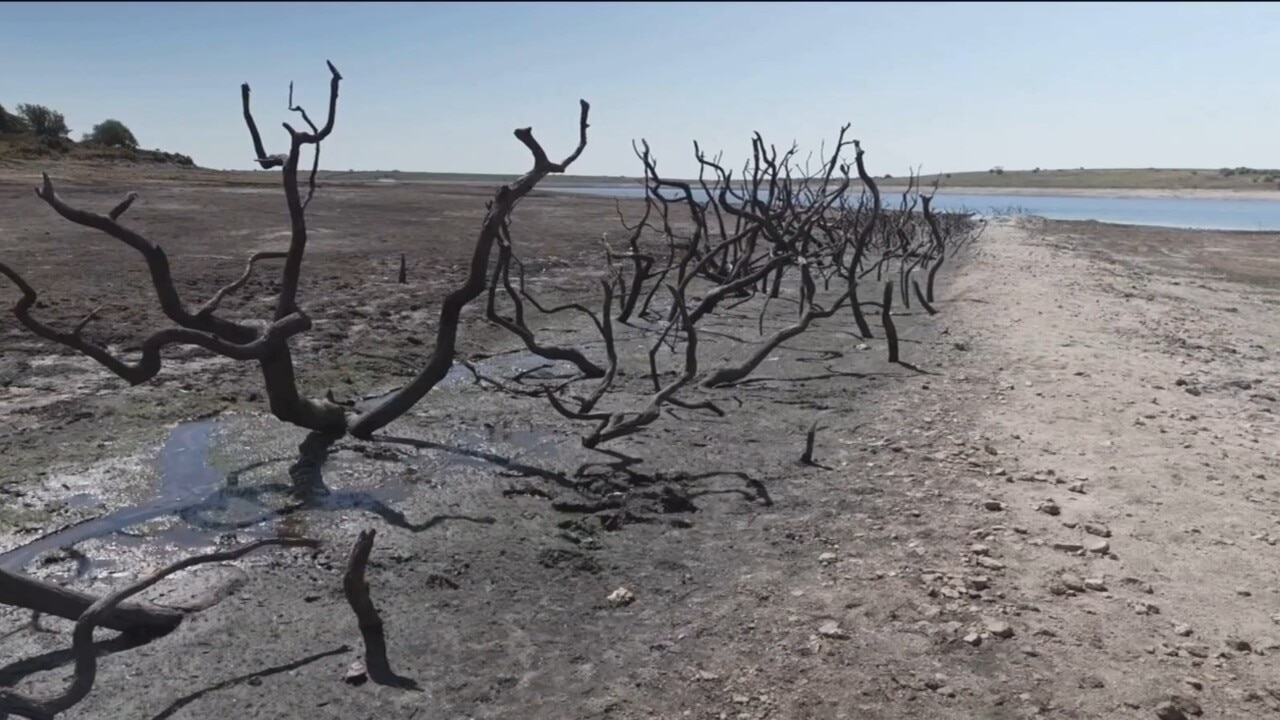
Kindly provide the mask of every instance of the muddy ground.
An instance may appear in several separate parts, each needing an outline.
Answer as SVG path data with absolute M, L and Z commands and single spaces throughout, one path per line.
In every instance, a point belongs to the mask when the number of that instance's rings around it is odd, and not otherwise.
M 164 638 L 132 648 L 106 633 L 98 687 L 68 718 L 1150 718 L 1173 711 L 1250 719 L 1280 712 L 1280 494 L 1276 428 L 1280 261 L 1274 236 L 1019 220 L 994 224 L 963 260 L 945 269 L 936 315 L 899 314 L 905 357 L 924 373 L 886 363 L 883 341 L 854 338 L 848 320 L 831 320 L 775 354 L 748 384 L 712 394 L 728 417 L 680 410 L 615 448 L 645 460 L 622 470 L 577 445 L 582 429 L 535 401 L 479 388 L 459 372 L 377 443 L 340 441 L 306 493 L 294 492 L 289 471 L 305 434 L 264 416 L 256 377 L 236 364 L 180 353 L 151 384 L 130 389 L 88 363 L 28 337 L 8 315 L 0 319 L 1 549 L 30 572 L 100 592 L 185 553 L 269 534 L 311 535 L 327 541 L 321 552 L 279 551 L 177 577 L 148 597 L 179 606 L 213 588 L 226 597 Z M 305 386 L 350 398 L 395 386 L 408 370 L 357 351 L 420 360 L 427 353 L 438 299 L 459 280 L 486 198 L 477 188 L 385 184 L 326 187 L 311 208 L 313 235 L 301 298 L 317 327 L 298 347 Z M 159 324 L 141 263 L 106 238 L 65 224 L 8 173 L 0 187 L 0 255 L 46 293 L 41 317 L 68 325 L 103 304 L 93 337 L 126 349 Z M 249 252 L 281 246 L 287 226 L 281 198 L 264 186 L 149 183 L 129 220 L 165 247 L 193 304 L 236 276 Z M 516 241 L 548 298 L 576 297 L 591 284 L 602 231 L 618 232 L 613 202 L 543 194 L 520 207 Z M 341 565 L 357 531 L 379 529 L 368 580 L 388 628 L 391 663 L 417 690 L 342 682 L 361 640 L 340 588 Z M 68 676 L 69 623 L 0 609 L 0 683 L 49 692 Z M 461 351 L 495 374 L 532 367 L 513 340 L 469 314 Z M 735 357 L 755 318 L 744 313 L 710 329 L 704 358 Z M 230 307 L 239 315 L 265 315 L 271 274 L 261 272 Z M 65 197 L 106 210 L 127 187 L 63 187 Z M 805 429 L 818 419 L 817 468 L 798 464 Z M 644 384 L 628 377 L 617 403 L 640 403 Z M 579 338 L 559 318 L 543 325 L 550 337 Z M 393 282 L 400 252 L 409 258 L 410 284 Z M 606 601 L 621 586 L 635 595 L 625 606 Z

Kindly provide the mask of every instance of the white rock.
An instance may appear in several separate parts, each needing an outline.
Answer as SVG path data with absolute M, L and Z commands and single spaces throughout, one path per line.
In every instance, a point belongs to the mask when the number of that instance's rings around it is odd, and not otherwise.
M 836 621 L 828 621 L 821 624 L 816 632 L 823 637 L 834 639 L 849 639 L 848 633 L 842 629 Z
M 619 587 L 608 596 L 606 600 L 612 607 L 620 607 L 628 605 L 635 601 L 636 598 L 633 592 L 624 587 Z

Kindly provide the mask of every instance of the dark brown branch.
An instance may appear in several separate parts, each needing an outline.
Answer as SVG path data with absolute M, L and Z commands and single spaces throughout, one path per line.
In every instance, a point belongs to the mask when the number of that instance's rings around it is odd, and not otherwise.
M 123 201 L 118 204 L 109 212 L 108 216 L 110 220 L 114 221 L 118 220 L 120 216 L 124 214 L 139 196 L 138 192 L 130 192 Z
M 399 687 L 415 687 L 413 682 L 394 673 L 388 661 L 383 622 L 371 598 L 365 576 L 366 567 L 373 547 L 376 531 L 371 529 L 360 533 L 351 550 L 343 580 L 344 594 L 356 617 L 365 647 L 365 666 L 368 676 L 374 683 Z
M 0 274 L 8 278 L 24 294 L 13 307 L 14 316 L 33 334 L 79 352 L 96 361 L 118 376 L 135 386 L 156 376 L 161 367 L 160 351 L 168 345 L 178 344 L 195 345 L 232 359 L 241 360 L 262 359 L 271 352 L 274 343 L 309 329 L 311 325 L 309 318 L 300 314 L 291 315 L 269 327 L 265 334 L 245 344 L 234 344 L 210 333 L 184 328 L 170 328 L 158 331 L 144 340 L 138 363 L 128 363 L 116 357 L 103 347 L 83 339 L 80 335 L 83 323 L 72 333 L 60 332 L 34 318 L 30 313 L 38 298 L 37 293 L 18 273 L 0 262 Z
M 182 327 L 212 333 L 226 341 L 242 344 L 253 340 L 260 333 L 255 328 L 232 322 L 211 315 L 196 317 L 189 312 L 183 303 L 174 284 L 167 257 L 161 248 L 140 235 L 120 225 L 113 219 L 73 207 L 62 200 L 47 173 L 44 173 L 42 186 L 35 193 L 62 217 L 78 225 L 95 229 L 120 241 L 142 255 L 148 266 L 150 277 L 165 315 Z
M 253 254 L 249 259 L 242 275 L 236 280 L 220 289 L 217 293 L 197 311 L 196 317 L 207 316 L 215 312 L 223 299 L 230 294 L 238 290 L 246 284 L 251 276 L 255 263 L 264 260 L 282 259 L 286 257 L 286 253 L 277 251 L 265 251 Z
M 888 346 L 888 360 L 892 363 L 899 363 L 899 350 L 897 332 L 891 316 L 891 310 L 893 298 L 893 282 L 889 281 L 885 285 L 881 309 L 881 319 Z
M 794 324 L 777 332 L 761 345 L 749 358 L 739 365 L 726 365 L 710 373 L 701 384 L 708 388 L 720 387 L 738 382 L 749 376 L 781 344 L 805 332 L 814 320 L 828 318 L 838 312 L 849 297 L 847 289 L 829 309 L 824 310 L 815 305 L 810 305 L 800 320 Z
M 231 550 L 190 557 L 172 564 L 144 578 L 105 596 L 92 604 L 77 620 L 73 634 L 73 647 L 75 666 L 72 682 L 67 689 L 57 695 L 46 698 L 30 697 L 9 689 L 0 689 L 0 713 L 9 713 L 36 720 L 51 718 L 77 704 L 89 694 L 95 682 L 97 669 L 97 652 L 93 645 L 94 630 L 124 601 L 150 588 L 169 576 L 182 570 L 203 564 L 236 560 L 260 548 L 268 546 L 301 547 L 314 548 L 320 546 L 317 540 L 288 538 L 271 538 L 254 542 Z
M 22 574 L 0 569 L 0 605 L 16 606 L 71 620 L 78 618 L 98 599 L 92 595 L 36 579 Z M 100 626 L 114 630 L 146 636 L 156 636 L 166 633 L 179 625 L 184 617 L 182 612 L 165 608 L 127 603 L 122 603 L 101 619 Z
M 250 85 L 243 82 L 241 88 L 243 117 L 250 132 L 256 156 L 256 160 L 262 169 L 269 169 L 283 166 L 285 158 L 281 156 L 267 156 L 262 139 L 250 109 Z
M 575 348 L 540 344 L 524 319 L 522 295 L 524 282 L 521 276 L 521 292 L 517 292 L 510 279 L 510 265 L 513 257 L 507 228 L 503 227 L 499 241 L 499 255 L 490 283 L 486 308 L 486 318 L 521 339 L 529 351 L 548 360 L 571 362 L 587 378 L 602 378 L 606 372 Z M 496 293 L 500 282 L 514 306 L 514 316 L 510 319 L 499 315 L 496 309 Z
M 599 329 L 606 348 L 608 367 L 604 377 L 589 397 L 583 401 L 579 409 L 580 413 L 587 413 L 591 411 L 603 396 L 612 386 L 616 378 L 618 367 L 618 358 L 613 331 L 611 314 L 614 295 L 612 285 L 606 280 L 601 280 L 604 297 L 602 312 L 602 322 Z
M 936 309 L 929 303 L 917 280 L 912 279 L 912 283 L 915 294 L 922 307 L 926 310 L 929 315 L 933 315 L 937 313 Z
M 413 381 L 388 397 L 371 410 L 353 419 L 349 426 L 350 432 L 357 437 L 365 438 L 401 416 L 415 405 L 445 377 L 454 360 L 459 320 L 462 309 L 484 291 L 489 260 L 492 249 L 517 202 L 531 191 L 547 174 L 564 172 L 581 153 L 586 143 L 589 105 L 584 99 L 580 104 L 580 140 L 578 148 L 558 166 L 547 163 L 545 153 L 533 138 L 531 129 L 527 128 L 515 131 L 517 138 L 534 152 L 535 164 L 530 171 L 513 183 L 500 188 L 491 205 L 476 242 L 466 281 L 446 297 L 442 305 L 435 347 L 425 367 Z
M 684 297 L 673 287 L 667 286 L 672 295 L 681 327 L 686 336 L 686 352 L 684 372 L 676 379 L 656 393 L 645 408 L 632 418 L 623 413 L 615 413 L 581 441 L 585 448 L 596 448 L 599 444 L 635 433 L 657 420 L 660 416 L 662 406 L 696 376 L 698 367 L 697 358 L 697 333 L 696 328 L 686 307 Z

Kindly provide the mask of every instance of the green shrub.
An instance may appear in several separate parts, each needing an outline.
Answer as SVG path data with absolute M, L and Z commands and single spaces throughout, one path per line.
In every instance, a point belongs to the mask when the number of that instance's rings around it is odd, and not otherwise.
M 110 147 L 121 147 L 134 149 L 138 148 L 138 141 L 131 131 L 120 121 L 113 119 L 108 119 L 92 127 L 94 128 L 81 139 L 86 142 L 90 142 Z
M 0 134 L 17 134 L 29 132 L 30 129 L 25 120 L 22 116 L 8 112 L 1 104 L 0 107 Z
M 66 124 L 64 115 L 45 106 L 25 103 L 17 106 L 17 112 L 23 119 L 31 132 L 42 138 L 64 138 L 69 135 L 70 131 Z

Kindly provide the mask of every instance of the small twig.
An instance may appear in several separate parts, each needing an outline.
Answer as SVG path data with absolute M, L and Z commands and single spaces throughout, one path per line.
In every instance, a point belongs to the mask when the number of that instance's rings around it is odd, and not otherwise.
M 265 260 L 282 259 L 287 258 L 287 253 L 278 251 L 257 252 L 248 259 L 244 272 L 239 278 L 221 289 L 203 306 L 196 313 L 196 317 L 206 317 L 215 312 L 222 300 L 231 293 L 243 287 L 250 278 L 255 264 L 259 261 Z
M 112 221 L 116 220 L 127 211 L 132 204 L 140 195 L 136 192 L 130 192 L 123 201 L 118 204 L 109 212 L 108 216 Z
M 99 306 L 93 310 L 74 327 L 72 334 L 72 338 L 80 338 L 83 331 L 89 323 L 96 319 L 103 307 Z

